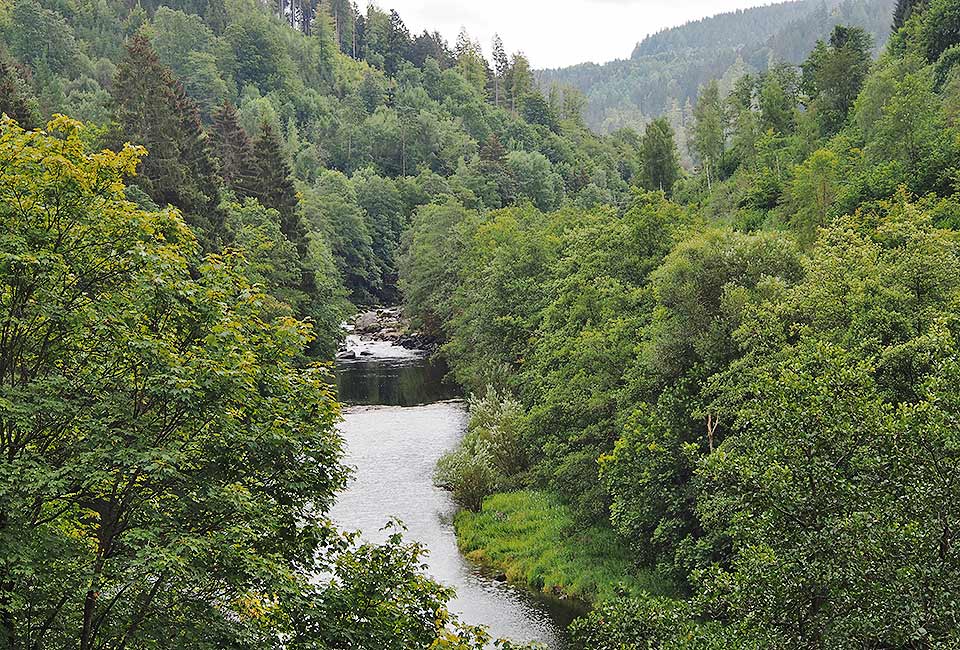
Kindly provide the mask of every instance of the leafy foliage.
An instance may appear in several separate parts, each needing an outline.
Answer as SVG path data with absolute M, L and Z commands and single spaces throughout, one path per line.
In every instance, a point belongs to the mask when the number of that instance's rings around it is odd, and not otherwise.
M 517 475 L 521 485 L 560 499 L 577 532 L 609 524 L 628 546 L 636 567 L 620 569 L 624 577 L 652 572 L 677 583 L 686 598 L 642 595 L 605 601 L 573 628 L 583 648 L 695 647 L 740 648 L 953 647 L 956 637 L 958 559 L 954 542 L 953 443 L 950 433 L 958 296 L 955 172 L 960 153 L 950 48 L 957 46 L 948 22 L 955 1 L 915 11 L 878 61 L 869 62 L 870 41 L 862 30 L 839 26 L 815 48 L 800 70 L 784 65 L 741 78 L 723 100 L 719 81 L 700 92 L 694 142 L 701 167 L 673 184 L 671 197 L 641 192 L 618 205 L 576 204 L 554 211 L 509 209 L 433 226 L 432 240 L 420 239 L 418 277 L 437 259 L 455 287 L 438 313 L 455 375 L 470 387 L 492 382 L 517 394 L 523 408 L 522 453 L 530 467 Z M 474 554 L 510 567 L 537 545 L 536 529 L 497 520 L 491 504 L 506 505 L 513 494 L 486 498 L 480 515 L 462 514 L 462 532 Z M 652 122 L 646 140 L 666 143 L 669 124 Z M 543 570 L 555 550 L 545 550 L 529 564 Z M 639 178 L 651 185 L 654 155 L 648 157 Z M 442 228 L 459 244 L 444 250 Z M 565 575 L 577 575 L 583 567 L 564 567 Z
M 531 584 L 584 585 L 582 596 L 606 599 L 575 628 L 585 647 L 752 648 L 949 647 L 957 643 L 956 346 L 958 317 L 957 170 L 960 166 L 960 83 L 956 0 L 901 5 L 897 31 L 877 61 L 869 61 L 891 18 L 883 3 L 788 3 L 653 35 L 621 69 L 644 71 L 638 95 L 661 119 L 614 118 L 645 127 L 599 137 L 585 128 L 583 95 L 570 89 L 540 90 L 525 58 L 497 47 L 492 67 L 466 32 L 452 48 L 435 34 L 411 35 L 398 13 L 337 1 L 310 8 L 318 20 L 303 22 L 253 2 L 93 3 L 17 1 L 0 11 L 0 29 L 10 52 L 0 66 L 0 106 L 28 126 L 55 110 L 76 112 L 92 126 L 57 117 L 45 131 L 27 131 L 6 117 L 0 128 L 0 458 L 0 630 L 11 643 L 45 647 L 481 647 L 491 640 L 447 615 L 448 592 L 422 576 L 421 549 L 394 536 L 382 547 L 358 545 L 333 530 L 323 515 L 344 478 L 328 371 L 307 358 L 333 354 L 346 305 L 404 297 L 411 317 L 440 342 L 456 378 L 478 397 L 464 445 L 442 462 L 436 478 L 470 509 L 458 521 L 475 554 L 507 566 Z M 556 552 L 543 531 L 599 548 L 596 553 Z M 701 45 L 719 26 L 729 30 L 713 49 Z
M 438 486 L 451 491 L 457 502 L 469 510 L 476 512 L 481 508 L 484 498 L 496 492 L 509 490 L 516 481 L 517 476 L 526 469 L 526 461 L 521 443 L 523 416 L 522 405 L 508 395 L 501 395 L 494 387 L 489 387 L 483 396 L 475 396 L 470 399 L 470 422 L 466 433 L 458 448 L 442 457 L 438 462 L 434 480 Z
M 42 648 L 128 646 L 344 648 L 488 647 L 486 632 L 461 625 L 444 607 L 452 593 L 423 576 L 422 549 L 393 534 L 383 546 L 359 545 L 334 530 L 325 514 L 347 478 L 335 424 L 340 416 L 327 366 L 296 363 L 312 336 L 310 324 L 291 318 L 288 307 L 249 283 L 249 278 L 282 286 L 283 259 L 298 255 L 281 231 L 279 215 L 252 200 L 230 208 L 250 258 L 234 252 L 197 258 L 198 241 L 174 208 L 146 212 L 125 198 L 124 178 L 134 173 L 145 151 L 139 146 L 90 154 L 82 124 L 58 115 L 45 131 L 26 132 L 7 117 L 0 124 L 0 216 L 5 234 L 0 242 L 0 547 L 0 631 L 7 643 Z

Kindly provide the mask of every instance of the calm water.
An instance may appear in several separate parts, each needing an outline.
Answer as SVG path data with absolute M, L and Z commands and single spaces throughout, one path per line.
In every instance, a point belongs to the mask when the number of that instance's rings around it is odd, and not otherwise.
M 458 397 L 459 393 L 456 387 L 443 381 L 448 369 L 442 362 L 431 362 L 418 351 L 407 350 L 385 342 L 365 341 L 351 334 L 347 341 L 347 348 L 357 354 L 357 361 L 337 361 L 337 383 L 340 400 L 346 404 L 359 405 L 377 405 L 410 407 L 443 401 Z
M 428 570 L 435 579 L 456 589 L 457 595 L 450 608 L 469 624 L 486 624 L 495 637 L 541 642 L 553 650 L 566 648 L 565 628 L 575 613 L 559 601 L 539 597 L 529 591 L 499 583 L 460 556 L 451 520 L 457 509 L 447 493 L 431 484 L 436 459 L 456 446 L 466 428 L 466 409 L 451 386 L 441 383 L 445 369 L 428 363 L 421 355 L 380 343 L 366 343 L 352 338 L 350 348 L 373 353 L 356 361 L 338 362 L 337 377 L 341 400 L 352 405 L 346 408 L 341 430 L 347 445 L 347 463 L 355 468 L 353 479 L 334 507 L 332 517 L 342 527 L 361 531 L 369 541 L 383 541 L 387 535 L 380 530 L 392 518 L 400 519 L 408 527 L 407 537 L 426 545 Z

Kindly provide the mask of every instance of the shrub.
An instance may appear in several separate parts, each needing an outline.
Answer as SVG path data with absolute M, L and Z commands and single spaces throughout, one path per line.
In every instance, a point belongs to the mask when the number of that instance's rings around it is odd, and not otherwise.
M 470 398 L 470 420 L 466 435 L 458 448 L 442 457 L 438 462 L 434 479 L 437 486 L 452 492 L 455 500 L 462 506 L 474 512 L 480 511 L 484 498 L 498 491 L 510 488 L 527 466 L 527 459 L 520 442 L 524 413 L 522 405 L 511 396 L 488 387 L 483 397 L 474 396 Z

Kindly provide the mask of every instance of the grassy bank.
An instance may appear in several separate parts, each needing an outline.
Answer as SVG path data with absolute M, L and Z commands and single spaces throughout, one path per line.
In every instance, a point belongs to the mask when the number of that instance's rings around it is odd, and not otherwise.
M 510 582 L 529 586 L 546 593 L 562 593 L 591 603 L 612 597 L 624 592 L 631 594 L 647 593 L 673 595 L 676 589 L 670 582 L 649 571 L 638 570 L 632 564 L 629 552 L 611 529 L 596 527 L 578 530 L 568 509 L 551 496 L 540 492 L 523 491 L 496 495 L 487 498 L 480 513 L 462 511 L 456 516 L 455 524 L 459 546 L 470 560 L 502 570 Z

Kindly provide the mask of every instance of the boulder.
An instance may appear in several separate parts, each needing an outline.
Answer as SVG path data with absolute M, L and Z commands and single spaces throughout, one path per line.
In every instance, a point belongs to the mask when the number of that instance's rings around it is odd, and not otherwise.
M 379 330 L 382 326 L 376 312 L 364 312 L 357 316 L 354 325 L 355 331 L 362 333 L 371 333 Z

